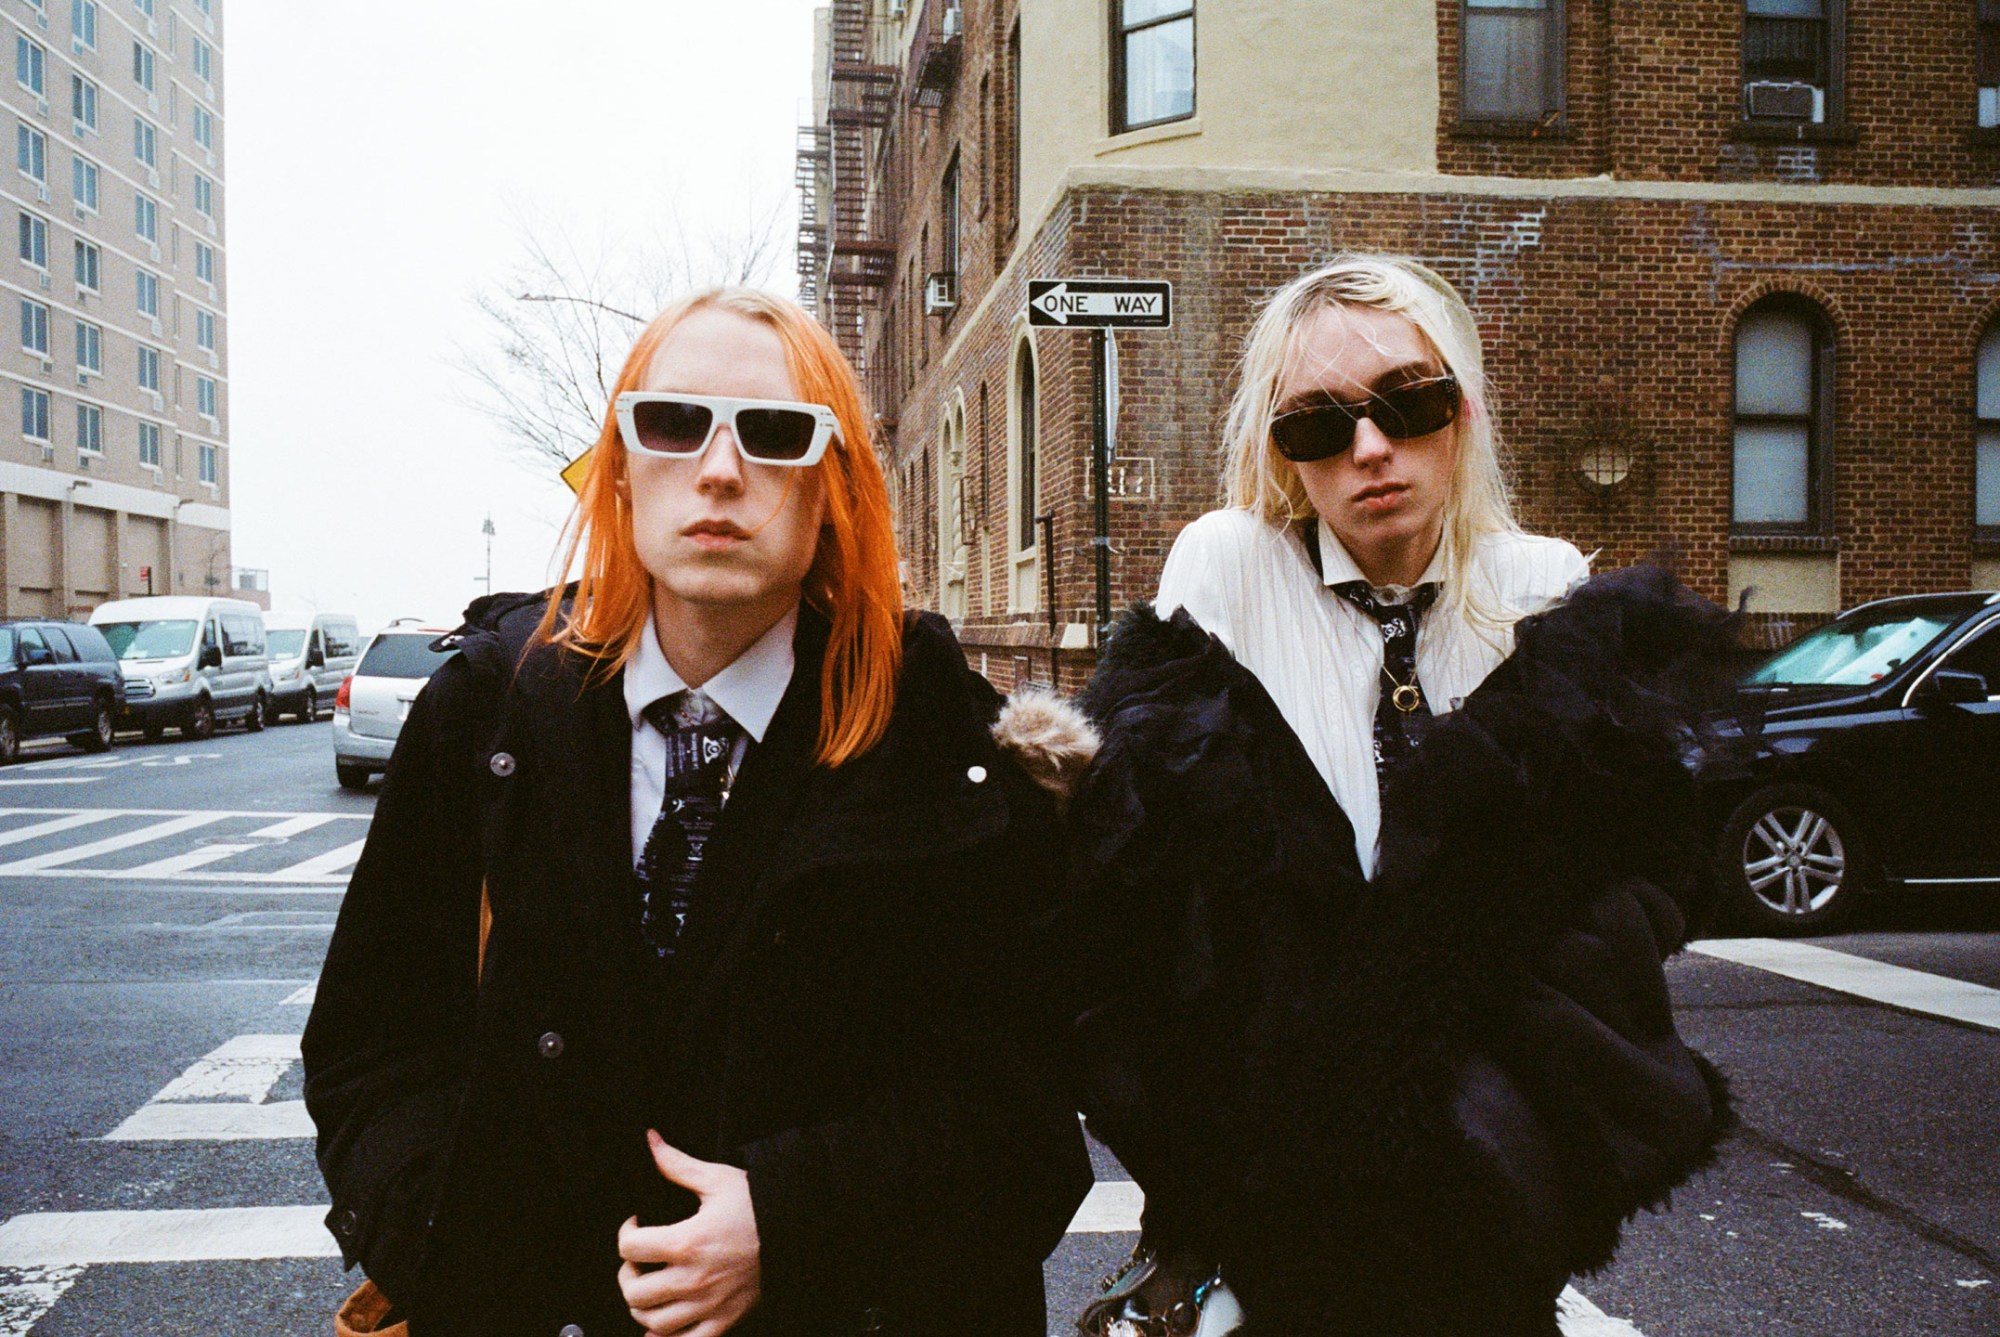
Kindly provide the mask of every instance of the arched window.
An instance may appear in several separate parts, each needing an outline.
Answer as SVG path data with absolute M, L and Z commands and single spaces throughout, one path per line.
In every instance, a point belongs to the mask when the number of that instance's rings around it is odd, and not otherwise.
M 2000 539 L 2000 320 L 1996 320 L 1983 337 L 1978 347 L 1976 373 L 1976 410 L 1975 522 L 1981 537 Z
M 969 563 L 969 533 L 965 503 L 965 418 L 962 399 L 955 396 L 953 406 L 947 411 L 940 435 L 937 507 L 938 531 L 938 609 L 951 619 L 963 619 L 966 614 L 967 571 Z
M 1833 350 L 1830 327 L 1818 309 L 1798 297 L 1776 297 L 1752 307 L 1740 320 L 1735 337 L 1732 529 L 1741 534 L 1831 534 Z
M 1013 612 L 1032 611 L 1040 607 L 1041 591 L 1039 587 L 1040 533 L 1036 520 L 1039 510 L 1039 466 L 1038 377 L 1032 338 L 1023 325 L 1015 343 L 1009 379 L 1008 460 L 1009 535 L 1012 548 L 1009 606 Z

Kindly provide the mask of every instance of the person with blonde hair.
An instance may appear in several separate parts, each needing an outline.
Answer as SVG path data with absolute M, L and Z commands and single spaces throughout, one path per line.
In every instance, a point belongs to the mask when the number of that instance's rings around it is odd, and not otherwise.
M 1090 1182 L 1074 1112 L 1051 1090 L 1030 1016 L 1028 925 L 1057 884 L 1054 799 L 994 737 L 999 696 L 971 670 L 943 620 L 903 612 L 889 506 L 854 374 L 825 330 L 789 301 L 734 288 L 681 300 L 644 329 L 619 374 L 580 489 L 564 567 L 581 573 L 566 589 L 478 600 L 447 644 L 458 647 L 411 706 L 331 943 L 301 1050 L 335 1238 L 371 1280 L 342 1311 L 344 1330 L 478 1335 L 960 1333 L 970 1295 L 983 1333 L 1043 1334 L 1042 1267 Z
M 1080 1108 L 1147 1193 L 1142 1249 L 1083 1320 L 1096 1333 L 1312 1333 L 1320 1337 L 1553 1337 L 1563 1282 L 1608 1260 L 1623 1221 L 1707 1160 L 1729 1119 L 1722 1079 L 1676 1036 L 1661 968 L 1709 894 L 1692 766 L 1713 743 L 1702 727 L 1706 675 L 1727 653 L 1729 619 L 1651 567 L 1592 578 L 1570 543 L 1522 533 L 1510 510 L 1476 324 L 1461 297 L 1428 267 L 1400 257 L 1348 253 L 1278 289 L 1249 331 L 1226 434 L 1227 506 L 1188 525 L 1167 557 L 1156 602 L 1121 621 L 1081 702 L 1104 741 L 1069 810 L 1073 893 L 1057 931 L 1078 953 L 1066 1055 Z

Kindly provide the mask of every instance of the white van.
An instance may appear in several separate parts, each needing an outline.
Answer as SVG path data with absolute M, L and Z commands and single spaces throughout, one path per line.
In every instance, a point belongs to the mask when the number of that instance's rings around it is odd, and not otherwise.
M 253 731 L 264 728 L 271 694 L 262 611 L 254 604 L 236 599 L 187 596 L 157 596 L 107 602 L 94 609 L 88 622 L 99 629 L 119 658 L 127 693 L 120 717 L 123 723 L 141 728 L 149 740 L 157 740 L 168 725 L 175 725 L 185 738 L 207 738 L 220 722 L 235 720 Z
M 272 690 L 271 703 L 274 716 L 290 714 L 302 723 L 317 720 L 321 706 L 331 710 L 341 683 L 354 672 L 359 656 L 358 624 L 352 615 L 327 613 L 273 612 L 264 614 Z

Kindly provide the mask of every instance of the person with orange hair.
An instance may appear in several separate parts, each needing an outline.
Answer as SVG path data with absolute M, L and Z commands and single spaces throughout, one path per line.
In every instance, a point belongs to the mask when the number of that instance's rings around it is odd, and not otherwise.
M 1032 708 L 1003 710 L 938 617 L 903 613 L 888 502 L 854 375 L 825 330 L 788 301 L 734 288 L 683 300 L 651 322 L 625 362 L 582 480 L 566 559 L 580 578 L 566 589 L 475 602 L 449 659 L 412 705 L 334 933 L 303 1045 L 307 1097 L 343 1257 L 371 1278 L 341 1314 L 349 1330 L 451 1335 L 960 1333 L 973 1304 L 982 1334 L 1044 1333 L 1041 1268 L 1091 1181 L 1076 1118 L 1042 1074 L 1026 928 L 1060 883 L 1053 768 L 1088 754 L 1054 747 Z M 1003 744 L 1040 728 L 1036 775 Z

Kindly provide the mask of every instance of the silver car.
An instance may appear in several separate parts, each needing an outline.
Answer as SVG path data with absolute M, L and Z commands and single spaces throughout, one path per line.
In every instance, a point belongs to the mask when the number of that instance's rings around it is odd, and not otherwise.
M 364 789 L 372 776 L 386 770 L 398 735 L 412 703 L 430 676 L 457 650 L 436 651 L 430 647 L 447 629 L 413 626 L 414 619 L 402 619 L 379 632 L 369 643 L 354 672 L 337 690 L 333 722 L 335 769 L 340 786 L 352 790 Z

